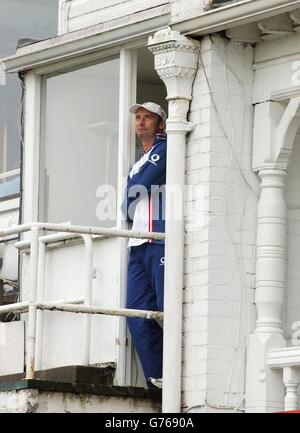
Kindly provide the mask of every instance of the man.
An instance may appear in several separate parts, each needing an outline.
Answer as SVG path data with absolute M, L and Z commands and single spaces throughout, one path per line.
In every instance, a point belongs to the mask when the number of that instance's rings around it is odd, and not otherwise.
M 132 167 L 128 177 L 125 197 L 122 208 L 128 222 L 132 222 L 132 229 L 138 231 L 165 232 L 164 207 L 164 191 L 166 179 L 166 143 L 165 127 L 166 113 L 159 105 L 152 102 L 145 103 L 133 105 L 129 111 L 135 114 L 135 131 L 143 146 L 144 154 Z M 164 242 L 157 240 L 136 239 L 130 238 L 128 245 L 130 252 L 128 268 L 127 302 L 126 307 L 132 309 L 163 311 L 164 269 Z M 149 387 L 157 386 L 162 388 L 162 366 L 163 336 L 162 329 L 155 320 L 136 318 L 127 318 L 128 327 L 141 362 L 144 374 Z

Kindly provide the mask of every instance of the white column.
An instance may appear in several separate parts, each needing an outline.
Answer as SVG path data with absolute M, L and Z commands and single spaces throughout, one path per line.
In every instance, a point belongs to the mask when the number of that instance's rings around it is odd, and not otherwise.
M 286 270 L 286 205 L 284 193 L 286 170 L 277 169 L 275 165 L 272 167 L 260 169 L 259 174 L 261 181 L 261 192 L 257 210 L 257 243 L 255 304 L 257 309 L 256 331 L 249 338 L 246 380 L 246 412 L 275 412 L 283 409 L 284 389 L 281 372 L 271 369 L 266 363 L 269 351 L 274 348 L 281 348 L 287 346 L 283 335 L 282 318 L 285 292 Z
M 153 37 L 149 38 L 149 48 L 155 56 L 155 68 L 166 85 L 169 104 L 167 127 L 168 142 L 167 149 L 166 213 L 165 274 L 164 313 L 164 341 L 163 364 L 163 387 L 162 412 L 181 412 L 181 373 L 182 351 L 182 300 L 183 278 L 184 240 L 184 201 L 186 133 L 191 130 L 192 126 L 186 119 L 191 98 L 192 84 L 197 68 L 197 52 L 198 46 L 192 41 L 169 29 L 165 29 L 156 33 Z
M 23 208 L 22 223 L 34 222 L 38 221 L 39 188 L 40 188 L 39 175 L 40 124 L 41 112 L 41 77 L 31 72 L 25 74 L 24 131 L 24 161 L 23 184 Z M 24 234 L 24 239 L 28 239 L 29 235 Z
M 31 230 L 30 260 L 30 282 L 28 298 L 30 304 L 29 307 L 27 328 L 26 330 L 27 334 L 26 338 L 27 342 L 26 353 L 26 379 L 34 379 L 35 371 L 35 353 L 36 331 L 36 307 L 32 304 L 36 301 L 37 291 L 37 283 L 38 261 L 38 250 L 39 242 L 38 238 L 39 234 L 39 229 L 34 226 Z
M 259 172 L 261 180 L 261 193 L 258 205 L 257 214 L 257 252 L 256 275 L 256 297 L 255 299 L 258 317 L 257 319 L 255 333 L 260 334 L 276 334 L 283 335 L 282 320 L 286 274 L 286 205 L 284 192 L 286 171 L 279 169 L 264 169 Z
M 131 150 L 130 143 L 135 143 L 135 130 L 133 126 L 133 119 L 128 114 L 128 107 L 135 103 L 136 99 L 137 65 L 137 51 L 130 49 L 123 49 L 120 53 L 120 73 L 119 134 L 118 173 L 118 203 L 122 202 L 128 172 L 130 167 L 135 161 L 135 156 Z M 131 344 L 127 344 L 126 325 L 126 317 L 119 317 L 116 344 L 116 353 L 117 363 L 116 378 L 118 385 L 123 386 L 131 384 L 131 355 L 132 357 Z M 118 238 L 118 245 L 119 243 L 117 269 L 119 269 L 119 273 L 116 305 L 121 308 L 126 304 L 124 287 L 125 288 L 127 284 L 127 249 L 128 240 L 125 238 Z M 122 216 L 121 207 L 117 209 L 117 227 L 120 229 L 126 229 L 127 225 Z
M 297 391 L 300 381 L 300 367 L 283 367 L 283 379 L 286 389 L 286 393 L 284 401 L 284 411 L 300 410 L 299 404 L 299 400 Z
M 257 310 L 257 319 L 255 332 L 249 338 L 247 357 L 246 388 L 245 405 L 247 412 L 271 412 L 283 410 L 284 395 L 285 391 L 281 372 L 277 369 L 272 368 L 266 361 L 271 350 L 278 350 L 286 347 L 282 322 L 282 318 L 285 299 L 287 245 L 286 233 L 287 229 L 285 191 L 285 179 L 294 143 L 295 136 L 300 124 L 299 108 L 300 104 L 300 96 L 295 96 L 294 89 L 272 95 L 271 100 L 255 106 L 253 144 L 253 170 L 258 173 L 261 179 L 261 192 L 257 210 L 257 251 L 256 274 L 256 291 L 255 302 Z

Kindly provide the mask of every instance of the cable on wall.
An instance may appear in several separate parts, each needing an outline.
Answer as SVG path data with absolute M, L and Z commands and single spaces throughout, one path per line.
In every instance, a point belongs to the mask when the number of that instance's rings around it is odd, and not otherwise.
M 222 129 L 226 140 L 230 146 L 231 151 L 226 171 L 227 171 L 225 191 L 223 215 L 225 219 L 225 228 L 228 234 L 236 255 L 241 293 L 240 294 L 238 317 L 238 327 L 237 338 L 235 346 L 235 355 L 231 367 L 228 381 L 225 404 L 223 408 L 233 409 L 227 405 L 232 382 L 232 377 L 239 351 L 241 328 L 241 320 L 242 306 L 244 299 L 244 286 L 246 290 L 246 284 L 243 283 L 245 272 L 242 261 L 236 243 L 228 226 L 228 214 L 226 206 L 227 203 L 229 182 L 229 172 L 232 159 L 234 157 L 236 163 L 243 182 L 244 188 L 247 187 L 256 198 L 258 197 L 258 193 L 247 180 L 241 166 L 235 150 L 234 144 L 230 139 L 224 126 L 214 97 L 204 64 L 202 57 L 200 56 L 202 65 L 212 102 L 218 121 L 218 122 Z M 228 54 L 226 49 L 226 63 L 222 58 L 226 68 L 226 86 L 229 102 L 232 137 L 234 139 L 233 129 L 232 114 L 228 81 L 228 69 L 232 72 L 241 86 L 243 98 L 243 103 L 241 136 L 244 137 L 245 107 L 245 93 L 242 82 L 236 74 L 229 68 L 227 60 Z M 248 298 L 249 294 L 247 289 L 246 293 L 247 298 L 246 302 L 248 307 L 247 312 L 247 327 L 246 338 L 243 344 L 242 353 L 246 350 L 248 338 L 250 330 L 250 313 L 249 311 L 251 303 Z M 238 228 L 238 234 L 240 237 L 241 231 L 241 226 L 245 213 L 246 202 L 244 203 Z M 244 395 L 236 407 L 236 411 L 244 399 Z M 211 37 L 212 44 L 216 45 Z M 244 142 L 242 138 L 240 142 Z M 240 151 L 242 153 L 242 147 Z

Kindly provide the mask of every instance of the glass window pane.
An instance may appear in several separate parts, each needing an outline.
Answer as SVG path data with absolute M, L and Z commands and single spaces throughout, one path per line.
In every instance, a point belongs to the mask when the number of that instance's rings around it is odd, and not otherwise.
M 19 194 L 20 188 L 20 170 L 13 170 L 11 171 L 6 173 L 0 174 L 0 200 L 2 199 L 11 197 Z
M 116 204 L 118 161 L 118 123 L 119 101 L 119 59 L 114 59 L 99 64 L 61 75 L 49 78 L 45 82 L 45 93 L 43 98 L 44 114 L 42 135 L 44 143 L 44 170 L 41 174 L 41 178 L 44 183 L 44 196 L 40 198 L 44 204 L 41 209 L 40 218 L 48 222 L 58 223 L 67 222 L 82 225 L 110 227 L 116 225 Z M 110 200 L 107 208 L 106 200 Z
M 15 54 L 18 40 L 23 38 L 27 38 L 39 40 L 53 36 L 57 34 L 58 9 L 58 0 L 0 0 L 0 56 L 1 58 Z M 0 76 L 0 173 L 5 173 L 20 168 L 20 150 L 21 134 L 20 127 L 21 105 L 21 86 L 17 74 L 8 74 L 5 78 L 2 73 Z M 9 178 L 0 181 L 0 198 L 18 193 L 20 180 L 16 176 L 12 178 L 9 173 Z

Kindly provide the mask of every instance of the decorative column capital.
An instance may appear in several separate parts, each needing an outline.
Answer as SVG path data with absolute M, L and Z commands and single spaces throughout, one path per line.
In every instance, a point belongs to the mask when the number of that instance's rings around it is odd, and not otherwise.
M 198 55 L 200 48 L 197 41 L 192 40 L 169 28 L 166 28 L 157 32 L 148 39 L 148 48 L 153 53 L 155 60 L 155 68 L 158 74 L 165 84 L 167 91 L 167 99 L 169 102 L 169 114 L 167 124 L 167 132 L 171 132 L 178 133 L 179 131 L 188 132 L 193 128 L 193 125 L 186 121 L 186 117 L 189 107 L 189 103 L 192 98 L 192 87 L 198 65 Z
M 182 35 L 179 32 L 171 30 L 171 28 L 167 28 L 159 31 L 154 34 L 154 36 L 150 36 L 148 40 L 148 47 L 155 57 L 155 68 L 159 75 L 164 81 L 169 78 L 188 79 L 193 80 L 196 74 L 198 59 L 198 53 L 200 48 L 197 42 Z M 175 90 L 180 90 L 180 93 L 175 92 L 172 94 L 168 92 L 168 99 L 174 99 L 181 98 L 191 100 L 191 90 L 184 86 Z
M 258 175 L 261 179 L 260 189 L 261 188 L 269 187 L 276 188 L 274 187 L 284 188 L 285 186 L 285 179 L 287 174 L 287 170 L 285 169 L 277 168 L 274 166 L 268 166 L 270 167 L 265 167 L 261 169 L 258 171 Z

